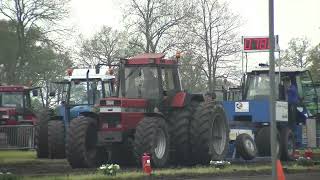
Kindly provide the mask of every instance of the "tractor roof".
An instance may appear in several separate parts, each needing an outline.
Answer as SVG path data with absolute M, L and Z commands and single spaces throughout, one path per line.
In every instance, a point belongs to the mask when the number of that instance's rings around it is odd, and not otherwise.
M 16 85 L 0 85 L 0 92 L 22 92 L 29 91 L 35 89 L 37 88 L 26 87 L 28 86 Z
M 164 60 L 165 54 L 161 53 L 143 53 L 145 54 L 140 54 L 136 56 L 129 58 L 126 63 L 128 64 L 135 65 L 152 64 L 166 64 L 168 65 L 177 64 L 177 60 L 165 59 Z
M 101 69 L 99 73 L 97 75 L 95 69 L 69 69 L 68 72 L 68 76 L 65 76 L 64 79 L 65 80 L 69 81 L 77 79 L 84 80 L 85 80 L 87 76 L 87 72 L 89 71 L 89 79 L 100 79 L 104 81 L 107 80 L 114 79 L 115 77 L 114 75 L 110 75 L 109 70 L 110 69 Z
M 307 71 L 307 69 L 292 67 L 280 67 L 280 73 L 295 73 Z M 264 66 L 262 67 L 258 67 L 248 72 L 250 75 L 250 73 L 261 72 L 267 72 L 269 71 L 269 67 L 268 66 Z M 277 67 L 275 67 L 275 71 L 276 73 L 279 72 L 279 68 Z

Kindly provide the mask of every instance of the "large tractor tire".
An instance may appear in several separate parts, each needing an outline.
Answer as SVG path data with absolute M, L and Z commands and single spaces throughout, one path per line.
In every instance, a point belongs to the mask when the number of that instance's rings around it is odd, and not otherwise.
M 270 131 L 270 127 L 262 127 L 258 132 L 255 139 L 257 148 L 258 148 L 258 154 L 261 156 L 271 156 L 271 148 Z M 280 144 L 279 137 L 280 139 L 278 132 L 277 135 L 277 147 L 276 149 L 278 157 L 280 156 Z
M 197 108 L 193 116 L 193 119 L 191 123 L 191 135 L 192 151 L 193 163 L 202 164 L 208 164 L 212 160 L 223 160 L 225 157 L 228 150 L 229 136 L 229 128 L 225 113 L 223 108 L 220 104 L 216 104 L 213 102 L 202 102 Z
M 167 125 L 164 119 L 160 117 L 144 117 L 138 124 L 136 130 L 134 138 L 134 156 L 137 163 L 141 165 L 141 158 L 144 153 L 148 153 L 151 157 L 151 162 L 154 167 L 164 167 L 168 163 L 169 157 L 169 142 L 170 144 L 168 129 Z
M 280 155 L 281 160 L 286 161 L 291 161 L 295 159 L 294 157 L 295 147 L 295 140 L 294 135 L 292 131 L 292 130 L 287 127 L 285 127 L 281 129 L 280 134 L 281 152 L 281 157 Z
M 61 120 L 52 120 L 48 122 L 48 146 L 49 158 L 54 159 L 61 159 L 65 158 L 65 129 L 64 122 Z
M 236 150 L 239 155 L 245 160 L 251 160 L 255 158 L 257 154 L 257 148 L 255 143 L 251 136 L 247 134 L 243 133 L 243 134 L 238 135 L 235 142 L 236 146 Z
M 77 117 L 71 121 L 70 126 L 68 132 L 66 148 L 66 157 L 72 168 L 91 168 L 99 166 L 102 162 L 99 160 L 103 160 L 99 156 L 99 150 L 96 145 L 97 145 L 97 122 L 93 118 L 87 117 Z
M 170 157 L 172 164 L 188 165 L 190 162 L 191 151 L 190 136 L 190 125 L 195 108 L 194 103 L 190 104 L 192 105 L 186 107 L 182 109 L 176 110 L 171 114 L 169 119 L 171 143 L 172 153 Z
M 50 115 L 48 110 L 41 112 L 37 117 L 38 121 L 35 130 L 35 141 L 37 157 L 40 158 L 48 158 L 48 122 Z

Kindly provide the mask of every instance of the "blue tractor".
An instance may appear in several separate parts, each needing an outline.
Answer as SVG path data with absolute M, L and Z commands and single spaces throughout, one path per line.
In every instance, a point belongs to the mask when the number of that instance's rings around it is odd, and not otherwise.
M 97 109 L 95 106 L 99 101 L 100 98 L 112 96 L 115 77 L 112 72 L 106 69 L 101 71 L 99 74 L 96 74 L 95 69 L 68 69 L 67 75 L 62 82 L 54 82 L 59 85 L 61 91 L 62 89 L 62 95 L 55 97 L 55 91 L 50 93 L 50 95 L 57 99 L 58 98 L 62 99 L 61 104 L 56 107 L 55 112 L 50 114 L 46 118 L 42 118 L 38 132 L 38 141 L 37 152 L 40 153 L 41 157 L 48 157 L 54 159 L 65 158 L 65 148 L 66 136 L 68 129 L 71 120 L 83 115 L 88 116 L 97 117 Z
M 268 75 L 269 67 L 265 65 L 259 65 L 261 66 L 245 74 L 242 80 L 241 90 L 242 94 L 241 100 L 231 99 L 223 101 L 223 105 L 229 122 L 230 130 L 230 142 L 232 149 L 236 149 L 236 151 L 244 160 L 250 160 L 258 156 L 270 156 L 271 152 L 270 144 L 270 135 L 269 98 L 270 92 L 269 82 L 270 80 Z M 281 160 L 294 160 L 294 152 L 296 148 L 304 147 L 302 131 L 303 127 L 308 119 L 318 116 L 318 98 L 315 86 L 309 71 L 297 68 L 282 68 L 280 71 L 276 71 L 276 82 L 279 86 L 276 90 L 276 95 L 277 99 L 276 103 L 277 139 L 278 143 L 277 149 L 278 155 Z M 293 102 L 292 88 L 295 88 L 297 102 Z M 228 94 L 232 94 L 232 90 Z

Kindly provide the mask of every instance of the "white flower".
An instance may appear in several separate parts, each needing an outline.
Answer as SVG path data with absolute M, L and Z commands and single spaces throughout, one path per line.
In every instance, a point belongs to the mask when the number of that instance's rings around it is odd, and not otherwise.
M 115 169 L 119 170 L 120 168 L 120 166 L 116 164 L 115 167 Z
M 98 169 L 102 170 L 107 168 L 105 167 L 107 166 L 103 165 Z

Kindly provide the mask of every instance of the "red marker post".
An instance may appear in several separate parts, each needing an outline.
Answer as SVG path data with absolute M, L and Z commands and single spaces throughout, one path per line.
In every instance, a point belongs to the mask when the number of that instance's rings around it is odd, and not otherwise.
M 149 174 L 147 175 L 151 175 L 152 170 L 151 163 L 151 157 L 147 154 L 149 153 L 144 153 L 142 157 L 142 166 L 144 173 Z

